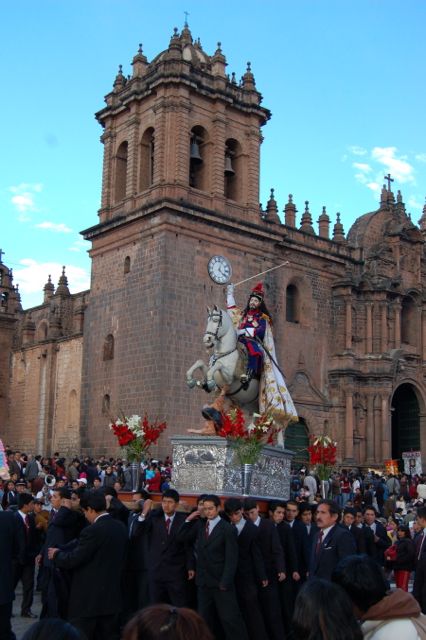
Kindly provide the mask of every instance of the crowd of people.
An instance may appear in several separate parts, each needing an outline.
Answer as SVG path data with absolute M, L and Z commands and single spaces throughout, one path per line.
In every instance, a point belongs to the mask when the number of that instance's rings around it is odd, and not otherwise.
M 39 621 L 26 633 L 25 640 L 44 638 L 150 640 L 155 638 L 184 639 L 280 640 L 284 638 L 329 640 L 366 638 L 370 640 L 426 638 L 426 503 L 426 479 L 422 477 L 337 472 L 325 483 L 304 469 L 292 474 L 290 500 L 260 503 L 253 498 L 199 496 L 197 507 L 181 503 L 179 493 L 170 485 L 171 458 L 144 466 L 140 486 L 126 507 L 118 493 L 126 487 L 127 465 L 120 460 L 76 458 L 68 463 L 58 455 L 50 459 L 7 451 L 10 479 L 1 482 L 0 545 L 3 560 L 0 564 L 0 639 L 14 639 L 10 621 L 14 592 L 20 580 L 23 591 L 21 615 L 36 618 L 31 609 L 36 588 L 41 592 L 42 608 Z M 148 481 L 159 475 L 153 490 Z

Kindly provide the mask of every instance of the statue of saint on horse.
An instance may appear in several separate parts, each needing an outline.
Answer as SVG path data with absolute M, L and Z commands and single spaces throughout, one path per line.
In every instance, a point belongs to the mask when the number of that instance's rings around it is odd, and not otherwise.
M 220 393 L 212 405 L 204 407 L 202 412 L 204 417 L 211 422 L 208 428 L 200 431 L 189 430 L 194 433 L 216 433 L 221 424 L 221 416 L 226 398 L 250 413 L 257 412 L 272 411 L 276 421 L 284 427 L 292 420 L 297 420 L 297 414 L 294 404 L 286 386 L 283 373 L 277 363 L 272 332 L 272 321 L 264 301 L 264 293 L 262 283 L 255 286 L 250 295 L 246 307 L 242 311 L 236 307 L 234 296 L 234 287 L 231 283 L 227 288 L 227 311 L 215 306 L 208 310 L 208 321 L 203 340 L 204 345 L 211 353 L 208 365 L 201 360 L 196 361 L 186 373 L 187 383 L 190 388 L 197 386 L 209 392 L 215 390 Z M 194 378 L 194 374 L 198 369 L 202 374 L 201 380 Z

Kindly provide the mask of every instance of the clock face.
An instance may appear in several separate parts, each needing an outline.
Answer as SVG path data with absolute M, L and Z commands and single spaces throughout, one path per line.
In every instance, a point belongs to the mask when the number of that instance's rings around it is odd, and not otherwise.
M 232 274 L 232 269 L 229 261 L 225 257 L 218 255 L 211 257 L 208 263 L 208 272 L 211 278 L 215 283 L 220 284 L 225 284 L 229 282 Z

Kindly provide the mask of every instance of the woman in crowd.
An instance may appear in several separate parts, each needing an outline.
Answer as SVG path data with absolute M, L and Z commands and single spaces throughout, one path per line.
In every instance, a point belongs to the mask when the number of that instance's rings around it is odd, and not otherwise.
M 213 640 L 213 636 L 201 616 L 191 609 L 183 608 L 175 608 L 165 604 L 158 604 L 144 609 L 140 611 L 129 621 L 124 630 L 122 640 Z
M 411 571 L 413 571 L 415 562 L 415 546 L 410 535 L 410 528 L 406 525 L 399 525 L 397 532 L 397 542 L 385 552 L 385 557 L 387 565 L 393 569 L 396 586 L 407 592 Z

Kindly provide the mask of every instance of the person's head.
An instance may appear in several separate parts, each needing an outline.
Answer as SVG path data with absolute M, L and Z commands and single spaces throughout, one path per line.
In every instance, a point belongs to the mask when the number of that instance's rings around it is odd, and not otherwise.
M 398 528 L 397 533 L 398 539 L 409 538 L 410 540 L 411 536 L 410 533 L 410 529 L 408 525 L 399 525 Z
M 237 498 L 228 498 L 224 504 L 224 509 L 232 524 L 238 524 L 243 517 L 243 505 L 241 500 Z
M 287 500 L 285 513 L 286 519 L 287 521 L 291 522 L 296 519 L 297 516 L 299 512 L 299 507 L 297 502 L 292 500 L 288 501 Z
M 180 498 L 179 494 L 176 490 L 172 489 L 166 489 L 162 494 L 162 509 L 166 516 L 172 516 L 177 510 Z
M 205 498 L 203 503 L 203 507 L 204 515 L 208 520 L 212 520 L 219 515 L 220 504 L 220 500 L 218 496 L 208 494 Z
M 258 283 L 253 289 L 250 294 L 248 298 L 247 304 L 243 312 L 244 315 L 250 311 L 258 310 L 265 314 L 270 318 L 271 317 L 269 312 L 264 301 L 264 291 L 262 283 Z
M 71 493 L 69 489 L 64 487 L 58 487 L 60 488 L 55 487 L 51 492 L 50 501 L 53 509 L 57 510 L 64 505 L 64 500 L 70 500 L 71 496 Z
M 313 513 L 312 509 L 310 505 L 305 503 L 303 503 L 299 505 L 299 516 L 301 521 L 306 525 L 310 525 L 312 522 L 313 517 Z
M 33 512 L 34 503 L 34 499 L 32 495 L 27 493 L 22 493 L 18 495 L 18 509 L 24 513 L 26 514 L 31 512 L 32 510 Z
M 77 481 L 79 485 L 80 486 L 87 487 L 88 481 L 87 483 L 87 478 L 83 477 L 79 478 L 78 477 Z
M 342 520 L 344 525 L 347 527 L 349 527 L 353 525 L 355 521 L 355 510 L 352 508 L 346 507 L 343 512 L 343 516 Z
M 376 519 L 376 514 L 377 516 L 375 509 L 372 507 L 368 507 L 364 509 L 364 522 L 369 526 L 374 523 Z
M 354 606 L 356 612 L 363 614 L 371 607 L 384 598 L 388 589 L 388 584 L 382 569 L 374 559 L 364 554 L 348 556 L 341 560 L 333 572 L 331 580 L 344 589 L 350 598 Z
M 422 529 L 426 528 L 426 507 L 419 507 L 417 510 L 417 522 Z
M 339 586 L 323 579 L 313 578 L 303 585 L 296 599 L 293 620 L 294 640 L 339 640 L 344 636 L 345 640 L 362 640 L 362 632 L 353 612 L 350 598 Z
M 197 508 L 199 512 L 201 517 L 205 517 L 204 514 L 204 500 L 207 494 L 202 494 L 198 497 L 197 504 Z
M 316 523 L 319 528 L 323 530 L 328 528 L 336 524 L 340 519 L 340 509 L 337 503 L 332 500 L 322 500 L 318 505 L 316 512 Z
M 43 504 L 41 500 L 35 499 L 37 500 L 34 500 L 33 508 L 34 514 L 40 514 L 43 509 Z
M 269 515 L 272 520 L 275 524 L 279 524 L 284 521 L 285 513 L 285 503 L 278 501 L 271 501 L 269 504 Z
M 388 520 L 387 528 L 391 531 L 397 531 L 398 527 L 398 523 L 396 519 L 391 517 Z
M 105 494 L 100 491 L 90 491 L 81 497 L 80 502 L 80 506 L 82 507 L 85 517 L 91 525 L 97 517 L 102 513 L 106 512 L 106 503 Z
M 357 526 L 363 524 L 363 513 L 361 509 L 355 509 L 355 519 L 354 524 Z
M 99 477 L 95 477 L 93 480 L 93 486 L 95 490 L 98 489 L 100 489 L 102 485 L 102 482 L 100 478 Z
M 18 481 L 16 484 L 16 489 L 17 493 L 22 493 L 26 491 L 27 487 L 25 482 L 23 481 Z
M 84 640 L 85 636 L 77 629 L 69 623 L 59 618 L 45 618 L 33 624 L 25 633 L 22 637 L 22 640 Z
M 252 522 L 256 522 L 259 516 L 259 509 L 256 500 L 255 500 L 251 498 L 248 498 L 244 500 L 244 511 L 246 515 Z
M 127 624 L 124 630 L 122 640 L 186 640 L 190 638 L 195 638 L 198 640 L 214 640 L 213 636 L 206 623 L 200 615 L 191 609 L 183 608 L 176 608 L 166 604 L 157 604 L 143 609 L 136 614 Z
M 117 492 L 114 487 L 112 487 L 106 486 L 108 487 L 103 487 L 101 491 L 105 496 L 112 496 L 113 498 L 117 498 Z

